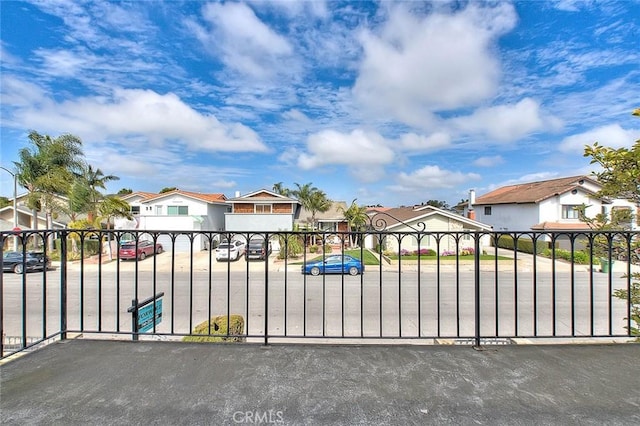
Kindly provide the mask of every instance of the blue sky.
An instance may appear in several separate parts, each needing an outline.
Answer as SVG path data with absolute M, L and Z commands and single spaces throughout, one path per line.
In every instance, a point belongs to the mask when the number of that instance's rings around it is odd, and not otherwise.
M 110 193 L 125 187 L 153 193 L 170 186 L 198 192 L 247 193 L 281 182 L 286 186 L 311 182 L 335 200 L 358 200 L 359 204 L 407 205 L 437 199 L 456 204 L 473 188 L 480 194 L 506 184 L 588 173 L 593 169 L 582 155 L 584 145 L 595 142 L 616 147 L 629 146 L 640 137 L 640 120 L 630 115 L 640 104 L 640 0 L 613 2 L 575 1 L 540 2 L 325 2 L 321 1 L 235 2 L 172 1 L 86 2 L 74 0 L 45 0 L 28 2 L 0 1 L 1 21 L 1 165 L 10 168 L 31 129 L 54 136 L 69 132 L 80 137 L 89 163 L 122 179 L 109 185 Z M 11 197 L 13 188 L 11 175 L 0 170 L 0 194 Z

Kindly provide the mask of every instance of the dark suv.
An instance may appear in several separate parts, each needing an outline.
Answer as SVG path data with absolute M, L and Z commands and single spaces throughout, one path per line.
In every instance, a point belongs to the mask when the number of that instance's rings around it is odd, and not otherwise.
M 264 260 L 271 254 L 272 250 L 271 242 L 266 241 L 262 238 L 253 237 L 250 241 L 246 251 L 246 256 L 247 260 Z

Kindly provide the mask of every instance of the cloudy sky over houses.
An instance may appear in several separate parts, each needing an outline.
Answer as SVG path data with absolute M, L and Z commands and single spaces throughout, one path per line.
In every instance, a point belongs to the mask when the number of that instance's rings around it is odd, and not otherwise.
M 281 182 L 286 186 L 311 182 L 334 199 L 393 206 L 439 199 L 455 205 L 472 187 L 480 194 L 505 184 L 588 173 L 593 169 L 582 155 L 585 144 L 596 142 L 615 147 L 629 146 L 640 137 L 640 120 L 630 115 L 640 104 L 640 1 L 408 2 L 261 1 L 241 2 L 168 1 L 88 2 L 73 0 L 1 1 L 0 87 L 1 105 L 1 165 L 10 169 L 19 149 L 26 146 L 29 129 L 55 136 L 68 132 L 81 137 L 88 162 L 122 179 L 109 185 L 110 193 L 124 187 L 153 193 L 170 186 L 198 192 L 247 193 Z M 12 196 L 12 177 L 0 172 L 0 195 Z

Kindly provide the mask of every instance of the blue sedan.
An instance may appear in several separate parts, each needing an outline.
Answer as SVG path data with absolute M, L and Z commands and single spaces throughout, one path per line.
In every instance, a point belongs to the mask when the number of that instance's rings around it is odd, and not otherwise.
M 348 274 L 353 275 L 362 274 L 364 271 L 364 264 L 358 259 L 348 255 L 332 255 L 325 258 L 305 263 L 302 267 L 302 273 L 316 276 L 322 274 Z

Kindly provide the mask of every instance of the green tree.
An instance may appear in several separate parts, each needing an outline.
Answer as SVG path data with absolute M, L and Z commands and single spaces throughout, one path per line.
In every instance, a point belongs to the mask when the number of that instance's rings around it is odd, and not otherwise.
M 19 161 L 15 162 L 18 181 L 29 192 L 28 203 L 33 210 L 33 228 L 38 229 L 37 213 L 38 209 L 44 209 L 47 217 L 47 228 L 52 228 L 52 216 L 55 210 L 61 208 L 55 201 L 56 195 L 67 194 L 70 185 L 74 178 L 81 170 L 84 163 L 83 159 L 82 142 L 78 137 L 68 134 L 64 134 L 56 138 L 46 135 L 42 135 L 35 131 L 30 131 L 29 136 L 30 146 L 19 150 L 18 155 Z M 53 242 L 50 238 L 49 246 L 53 250 Z
M 123 217 L 132 221 L 133 217 L 130 211 L 130 207 L 128 203 L 117 196 L 106 196 L 99 205 L 97 221 L 99 224 L 104 220 L 106 220 L 107 231 L 111 229 L 111 220 L 118 217 Z M 108 250 L 109 260 L 113 259 L 111 239 L 111 235 L 109 232 L 108 237 Z
M 274 184 L 272 188 L 273 192 L 278 193 L 276 194 L 282 195 L 287 197 L 291 196 L 291 190 L 283 185 L 283 182 L 279 182 Z
M 438 200 L 428 200 L 426 204 L 437 208 L 447 210 L 450 208 L 447 202 Z
M 358 232 L 363 230 L 369 218 L 367 214 L 367 208 L 364 206 L 360 206 L 356 203 L 357 199 L 354 199 L 350 205 L 347 209 L 341 208 L 340 209 L 344 217 L 348 224 L 349 230 L 352 234 L 350 234 L 350 242 L 351 246 L 355 246 L 355 241 L 354 237 L 353 232 Z
M 159 194 L 161 194 L 174 191 L 178 189 L 177 187 L 163 187 L 159 192 Z
M 88 201 L 88 220 L 92 223 L 98 211 L 98 204 L 103 200 L 104 196 L 99 190 L 100 189 L 106 190 L 106 184 L 111 181 L 115 181 L 119 180 L 119 177 L 112 175 L 105 175 L 101 169 L 99 168 L 94 169 L 91 165 L 86 165 L 83 169 L 80 179 L 87 187 L 89 189 L 88 194 L 89 198 Z
M 591 164 L 598 164 L 602 170 L 593 173 L 603 186 L 598 195 L 625 199 L 640 203 L 640 140 L 637 140 L 631 148 L 623 148 L 615 149 L 599 145 L 596 141 L 592 146 L 585 146 L 584 157 L 591 157 Z M 636 336 L 640 335 L 640 273 L 632 273 L 633 281 L 630 294 L 626 290 L 616 290 L 614 296 L 625 301 L 631 305 L 631 321 L 636 324 L 629 329 L 629 333 Z M 620 220 L 613 214 L 607 223 L 607 218 L 596 218 L 601 226 Z M 640 243 L 635 235 L 634 248 L 637 248 Z M 634 109 L 633 115 L 640 116 L 640 109 Z M 629 221 L 625 216 L 622 220 Z
M 1 196 L 0 197 L 0 208 L 4 208 L 4 207 L 12 205 L 12 201 L 10 201 L 7 197 Z
M 117 193 L 117 195 L 127 195 L 133 193 L 133 190 L 129 188 L 121 188 Z

